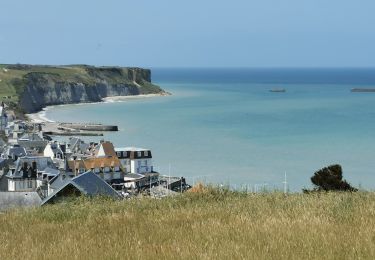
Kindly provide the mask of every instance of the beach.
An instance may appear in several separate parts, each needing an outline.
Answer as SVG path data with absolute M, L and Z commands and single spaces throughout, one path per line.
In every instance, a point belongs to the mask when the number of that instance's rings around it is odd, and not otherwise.
M 118 96 L 106 97 L 102 99 L 102 102 L 79 103 L 55 105 L 43 108 L 43 110 L 35 113 L 25 114 L 26 116 L 30 121 L 32 123 L 40 124 L 41 123 L 52 126 L 56 126 L 57 128 L 58 123 L 46 117 L 46 112 L 50 109 L 55 107 L 66 106 L 77 106 L 87 104 L 99 104 L 103 103 L 124 102 L 134 100 L 159 97 L 167 96 L 171 95 L 170 93 L 166 92 L 167 93 L 157 94 L 146 94 L 136 95 L 122 96 Z

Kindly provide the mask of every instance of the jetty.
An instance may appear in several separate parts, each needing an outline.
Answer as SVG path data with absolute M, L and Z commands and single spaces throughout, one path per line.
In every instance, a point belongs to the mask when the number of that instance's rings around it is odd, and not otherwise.
M 104 136 L 101 132 L 110 131 L 118 131 L 118 126 L 114 125 L 105 125 L 97 123 L 77 123 L 55 122 L 42 122 L 37 124 L 40 132 L 42 130 L 45 134 L 55 136 Z

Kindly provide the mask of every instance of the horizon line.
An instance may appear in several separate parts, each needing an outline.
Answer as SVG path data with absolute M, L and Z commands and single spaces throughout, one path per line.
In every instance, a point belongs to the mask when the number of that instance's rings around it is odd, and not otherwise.
M 344 69 L 342 70 L 349 69 L 375 69 L 375 66 L 159 66 L 137 65 L 130 65 L 114 64 L 110 65 L 106 64 L 101 65 L 97 64 L 83 63 L 57 64 L 29 63 L 21 63 L 0 63 L 0 65 L 19 65 L 42 66 L 84 66 L 107 67 L 130 67 L 128 68 L 134 67 L 154 69 Z

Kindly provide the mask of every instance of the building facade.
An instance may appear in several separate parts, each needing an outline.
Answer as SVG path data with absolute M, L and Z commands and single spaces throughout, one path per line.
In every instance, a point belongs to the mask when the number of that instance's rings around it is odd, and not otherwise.
M 148 149 L 132 147 L 126 147 L 124 148 L 115 148 L 116 154 L 120 161 L 122 167 L 125 169 L 126 173 L 140 174 L 151 173 L 154 171 L 152 161 L 152 152 Z

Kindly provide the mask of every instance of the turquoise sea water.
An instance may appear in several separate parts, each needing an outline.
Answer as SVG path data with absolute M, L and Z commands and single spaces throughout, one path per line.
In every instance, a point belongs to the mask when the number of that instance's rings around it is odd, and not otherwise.
M 337 70 L 249 69 L 153 69 L 153 81 L 172 94 L 173 96 L 139 99 L 123 102 L 61 106 L 52 107 L 46 111 L 46 116 L 50 119 L 58 121 L 81 122 L 99 122 L 119 125 L 120 132 L 106 134 L 105 138 L 112 141 L 118 146 L 137 146 L 151 148 L 153 152 L 154 163 L 162 173 L 168 174 L 170 165 L 172 175 L 189 177 L 190 182 L 203 181 L 228 184 L 237 188 L 246 185 L 252 188 L 264 185 L 281 188 L 286 171 L 289 187 L 293 191 L 299 191 L 304 187 L 310 187 L 310 178 L 315 170 L 334 163 L 339 163 L 343 166 L 345 178 L 354 185 L 370 189 L 375 189 L 375 93 L 351 93 L 350 89 L 356 87 L 375 87 L 375 70 L 354 69 Z M 285 88 L 287 93 L 272 93 L 268 91 L 273 88 Z

